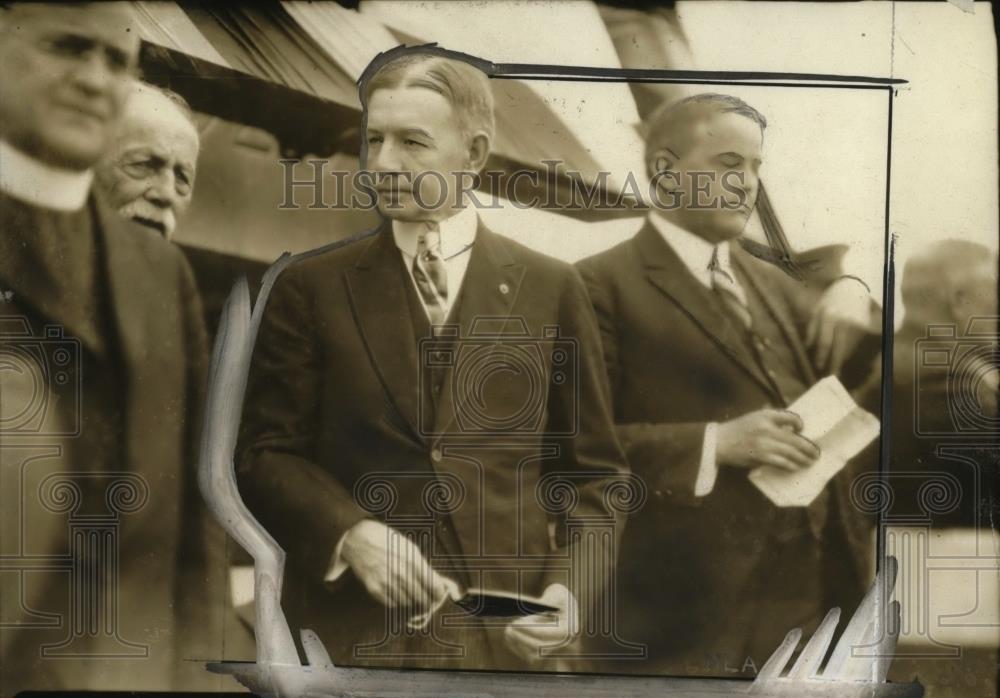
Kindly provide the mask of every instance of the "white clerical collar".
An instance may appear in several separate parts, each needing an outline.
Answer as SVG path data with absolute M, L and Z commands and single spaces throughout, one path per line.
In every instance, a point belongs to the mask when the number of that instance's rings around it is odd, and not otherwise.
M 437 225 L 440 235 L 442 257 L 446 260 L 471 247 L 475 239 L 478 226 L 478 217 L 473 206 L 466 206 L 450 217 L 441 221 Z M 409 257 L 414 257 L 417 251 L 418 239 L 428 228 L 427 222 L 408 222 L 393 220 L 392 225 L 394 239 L 397 247 Z
M 76 211 L 83 207 L 89 194 L 93 178 L 93 170 L 73 171 L 55 167 L 42 162 L 22 152 L 5 141 L 0 140 L 0 189 L 7 195 L 37 207 L 63 211 Z
M 718 262 L 722 269 L 730 270 L 730 245 L 726 242 L 716 245 L 654 213 L 650 213 L 649 220 L 667 243 L 691 272 L 702 284 L 711 287 L 712 279 L 710 266 L 716 250 L 718 248 Z

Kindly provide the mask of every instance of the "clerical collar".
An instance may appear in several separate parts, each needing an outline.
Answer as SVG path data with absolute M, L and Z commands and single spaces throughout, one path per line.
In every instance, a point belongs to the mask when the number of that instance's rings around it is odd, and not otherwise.
M 478 224 L 478 217 L 473 206 L 467 206 L 454 215 L 441 221 L 437 225 L 440 235 L 442 257 L 446 259 L 459 254 L 471 247 L 475 240 Z M 410 257 L 415 257 L 419 238 L 428 228 L 428 224 L 423 222 L 408 222 L 392 220 L 393 237 L 398 248 Z
M 42 162 L 22 152 L 5 141 L 0 140 L 0 190 L 9 196 L 40 208 L 71 212 L 81 209 L 87 201 L 93 178 L 93 170 L 75 171 L 55 167 Z
M 718 262 L 722 269 L 726 270 L 730 269 L 730 248 L 727 242 L 716 245 L 681 227 L 655 213 L 650 213 L 649 218 L 652 224 L 697 280 L 707 287 L 711 287 L 712 281 L 710 265 L 717 248 L 718 251 Z

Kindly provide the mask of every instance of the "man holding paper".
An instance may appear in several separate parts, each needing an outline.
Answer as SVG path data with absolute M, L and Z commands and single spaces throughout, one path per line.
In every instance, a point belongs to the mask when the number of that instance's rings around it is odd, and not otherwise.
M 816 624 L 825 610 L 831 581 L 842 590 L 856 572 L 845 555 L 833 565 L 823 551 L 862 543 L 846 494 L 845 474 L 827 486 L 834 473 L 793 403 L 864 344 L 857 337 L 878 332 L 878 311 L 857 279 L 840 278 L 827 287 L 795 281 L 775 266 L 749 255 L 737 242 L 757 200 L 765 118 L 751 106 L 731 96 L 704 93 L 665 106 L 651 117 L 645 162 L 661 197 L 636 237 L 579 263 L 601 326 L 618 434 L 634 472 L 644 478 L 651 495 L 648 505 L 630 520 L 619 563 L 618 611 L 622 638 L 647 643 L 650 662 L 635 665 L 638 672 L 754 674 L 789 626 Z M 809 396 L 821 402 L 846 395 L 841 389 Z M 832 406 L 849 413 L 842 402 L 833 401 Z

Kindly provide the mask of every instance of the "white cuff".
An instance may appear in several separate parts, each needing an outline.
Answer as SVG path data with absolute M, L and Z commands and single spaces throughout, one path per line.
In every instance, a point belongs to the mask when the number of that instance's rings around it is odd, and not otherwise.
M 717 442 L 716 435 L 717 423 L 707 423 L 705 431 L 700 463 L 693 494 L 698 497 L 704 497 L 712 492 L 717 477 L 718 469 L 716 458 L 716 446 Z
M 348 533 L 346 531 L 340 538 L 332 556 L 326 575 L 324 577 L 324 582 L 329 583 L 335 582 L 342 574 L 348 570 L 349 566 L 347 562 L 343 560 L 342 551 Z

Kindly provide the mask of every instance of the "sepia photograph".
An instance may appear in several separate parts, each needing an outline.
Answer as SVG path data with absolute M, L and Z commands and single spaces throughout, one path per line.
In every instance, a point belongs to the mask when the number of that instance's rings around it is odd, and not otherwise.
M 997 19 L 987 2 L 727 2 L 277 0 L 266 2 L 2 2 L 0 15 L 0 695 L 523 696 L 811 696 L 995 698 L 1000 664 L 1000 411 Z

